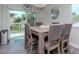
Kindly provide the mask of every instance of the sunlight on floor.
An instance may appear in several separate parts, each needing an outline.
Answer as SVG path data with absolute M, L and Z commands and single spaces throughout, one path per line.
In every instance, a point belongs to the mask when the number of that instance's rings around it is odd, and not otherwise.
M 20 32 L 22 33 L 12 33 L 10 34 L 10 38 L 22 36 L 24 36 L 24 32 Z

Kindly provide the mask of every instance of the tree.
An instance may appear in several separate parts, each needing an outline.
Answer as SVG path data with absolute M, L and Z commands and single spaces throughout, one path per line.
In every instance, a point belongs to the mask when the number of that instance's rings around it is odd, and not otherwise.
M 72 15 L 72 19 L 74 23 L 77 22 L 79 22 L 79 15 L 76 14 L 76 12 L 73 12 Z
M 21 18 L 19 17 L 15 17 L 17 18 L 13 18 L 15 19 L 14 22 L 14 23 L 18 23 L 21 22 Z
M 26 16 L 23 14 L 22 13 L 21 19 L 25 21 L 26 20 Z
M 72 15 L 75 16 L 77 15 L 76 12 L 73 12 Z
M 35 19 L 35 15 L 34 17 L 35 13 L 33 12 L 29 12 L 31 13 L 28 13 L 27 17 L 27 21 L 30 25 L 34 25 Z

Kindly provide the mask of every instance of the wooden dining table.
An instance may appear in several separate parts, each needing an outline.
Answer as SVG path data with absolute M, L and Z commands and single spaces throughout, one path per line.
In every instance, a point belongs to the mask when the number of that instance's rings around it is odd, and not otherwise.
M 44 25 L 40 26 L 35 26 L 31 27 L 31 32 L 36 35 L 38 36 L 38 54 L 44 54 L 44 38 L 48 35 L 49 27 L 48 25 Z

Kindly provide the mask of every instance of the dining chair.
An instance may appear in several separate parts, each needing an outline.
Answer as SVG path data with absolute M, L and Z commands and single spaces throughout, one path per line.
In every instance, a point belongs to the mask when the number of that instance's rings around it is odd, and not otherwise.
M 27 53 L 38 53 L 36 48 L 38 48 L 38 44 L 37 37 L 31 33 L 31 29 L 30 24 L 26 23 L 28 24 L 25 24 L 25 48 L 27 51 Z
M 36 26 L 40 26 L 44 24 L 41 22 L 36 22 Z
M 52 24 L 59 24 L 59 22 L 52 22 Z
M 48 41 L 45 42 L 45 50 L 47 50 L 47 53 L 50 54 L 55 54 L 60 53 L 60 42 L 62 33 L 63 27 L 61 24 L 56 25 L 58 24 L 54 25 L 50 25 L 49 31 L 48 34 Z
M 73 24 L 64 24 L 62 36 L 61 42 L 60 46 L 61 44 L 61 53 L 69 53 L 69 36 L 71 31 L 72 25 Z
M 31 49 L 32 51 L 31 47 L 32 43 L 31 44 L 32 38 L 30 27 L 30 24 L 26 23 L 28 24 L 25 24 L 25 49 L 27 49 L 27 53 L 31 53 Z

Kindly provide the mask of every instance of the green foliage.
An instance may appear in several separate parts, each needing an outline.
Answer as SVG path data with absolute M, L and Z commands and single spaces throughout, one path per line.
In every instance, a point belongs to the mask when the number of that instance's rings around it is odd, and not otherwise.
M 16 16 L 18 15 L 14 13 L 10 13 L 10 16 L 13 20 L 12 24 L 10 28 L 11 29 L 11 33 L 23 32 L 22 31 L 21 25 L 22 26 L 21 24 L 19 24 L 21 21 L 25 21 L 26 19 L 26 15 L 24 14 L 19 15 L 21 16 Z M 15 23 L 15 24 L 14 25 L 14 23 Z
M 19 22 L 24 21 L 26 20 L 26 15 L 24 14 L 21 15 L 23 16 L 18 16 L 17 18 L 15 14 L 12 14 L 9 16 L 13 17 L 14 21 L 13 22 L 17 24 L 14 25 L 14 23 L 11 27 L 11 32 L 13 33 L 17 32 L 21 32 L 22 28 L 21 30 L 21 24 L 20 26 L 16 23 L 21 23 Z M 35 17 L 35 13 L 33 12 L 31 12 L 27 14 L 27 18 L 27 22 L 31 24 L 29 25 L 34 25 Z
M 26 19 L 26 15 L 22 14 L 21 19 L 25 21 Z
M 78 15 L 74 12 L 71 14 L 74 16 Z
M 29 14 L 28 12 L 27 18 L 27 22 L 31 24 L 32 25 L 34 25 L 35 17 L 34 15 L 36 14 L 34 12 L 30 12 Z
M 74 11 L 72 14 L 72 19 L 74 23 L 77 22 L 79 22 L 79 15 L 77 15 Z
M 17 24 L 14 24 L 14 25 L 10 27 L 11 31 L 11 33 L 14 33 L 21 32 L 21 29 L 18 27 L 22 25 Z
M 19 17 L 15 17 L 17 18 L 13 18 L 15 19 L 14 22 L 14 23 L 18 23 L 21 22 L 22 19 Z
M 14 17 L 14 23 L 18 23 L 22 21 L 22 20 L 25 21 L 26 20 L 26 16 L 24 14 L 20 17 Z

